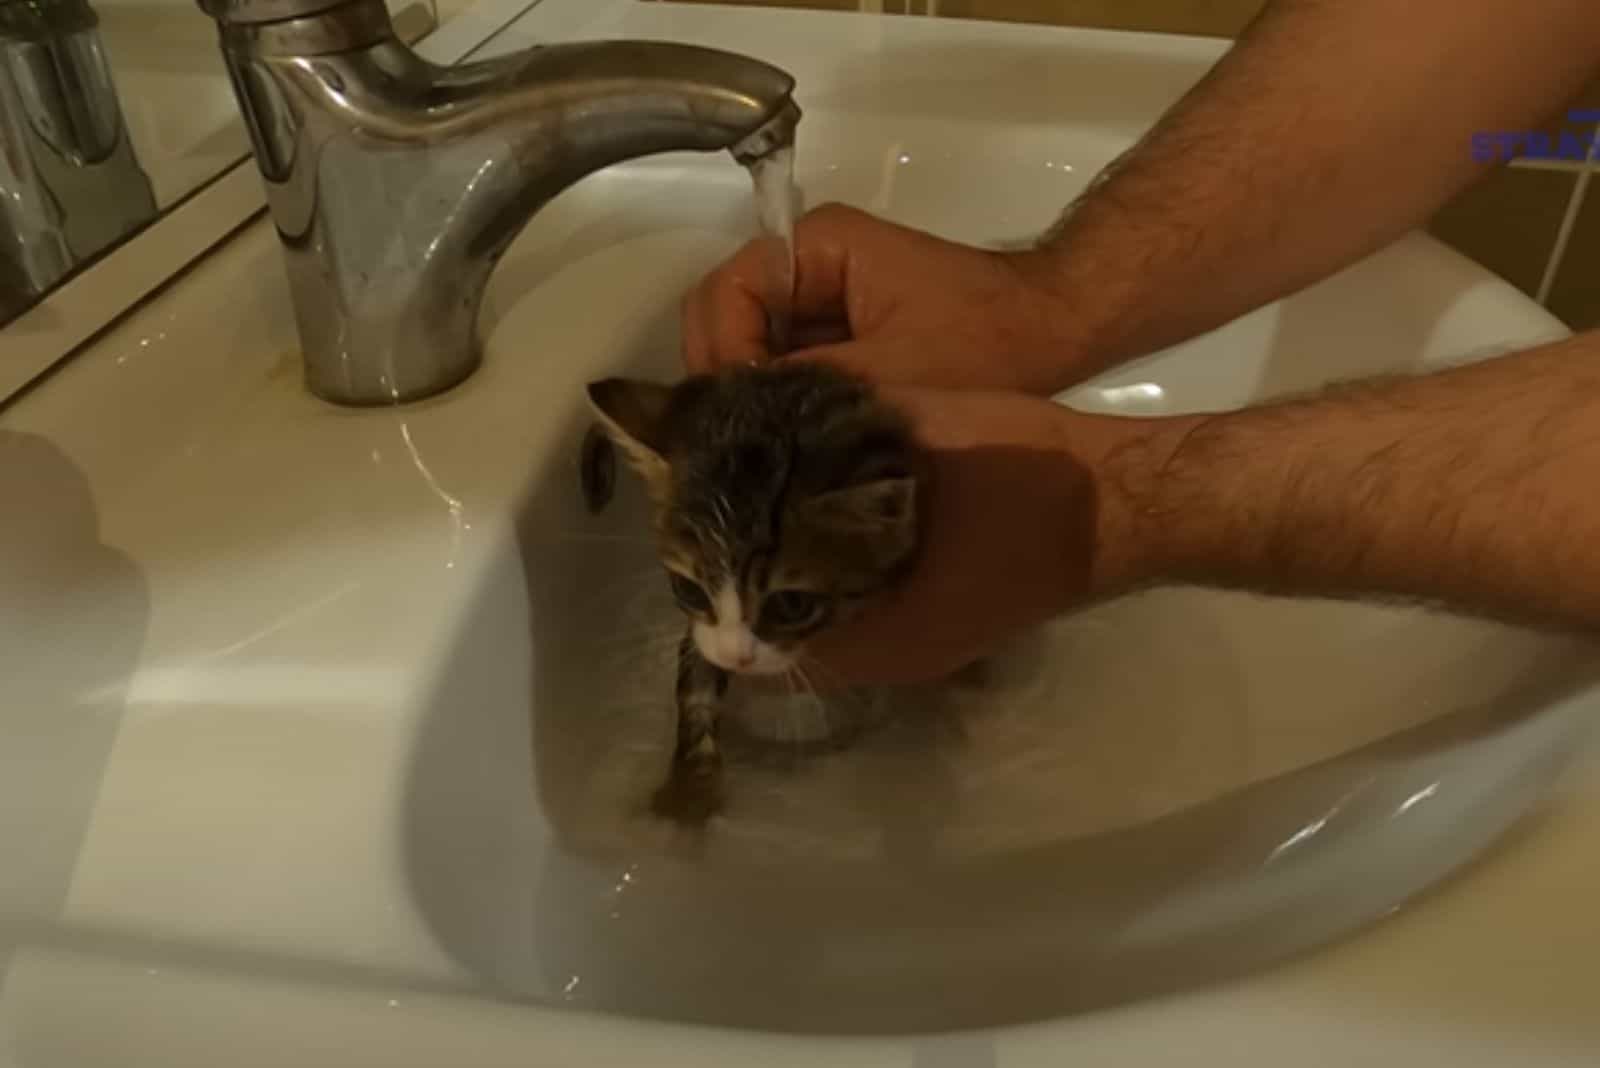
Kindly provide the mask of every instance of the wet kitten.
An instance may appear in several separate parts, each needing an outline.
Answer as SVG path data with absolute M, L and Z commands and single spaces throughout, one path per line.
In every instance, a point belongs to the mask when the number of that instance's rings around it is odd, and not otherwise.
M 904 420 L 853 377 L 815 364 L 781 362 L 766 368 L 741 368 L 690 378 L 675 386 L 615 378 L 593 383 L 587 393 L 605 431 L 644 479 L 653 505 L 653 525 L 668 581 L 690 624 L 679 648 L 676 693 L 677 739 L 670 777 L 656 797 L 657 812 L 683 819 L 703 819 L 719 804 L 720 756 L 717 744 L 718 708 L 732 674 L 783 674 L 797 663 L 809 638 L 854 613 L 865 599 L 897 582 L 913 562 L 919 541 L 918 502 L 926 471 Z

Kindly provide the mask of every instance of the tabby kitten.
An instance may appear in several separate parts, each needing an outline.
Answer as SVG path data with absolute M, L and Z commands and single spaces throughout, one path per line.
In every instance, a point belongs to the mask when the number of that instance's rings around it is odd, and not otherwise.
M 813 363 L 781 361 L 763 368 L 739 368 L 689 378 L 675 386 L 615 378 L 592 383 L 587 392 L 605 432 L 645 481 L 652 505 L 658 551 L 677 603 L 689 619 L 679 650 L 676 689 L 677 737 L 671 773 L 656 797 L 657 812 L 680 819 L 702 820 L 720 805 L 719 707 L 731 674 L 783 674 L 797 664 L 808 639 L 855 612 L 866 598 L 894 584 L 911 566 L 919 543 L 918 501 L 926 470 L 904 419 L 876 398 L 865 382 Z

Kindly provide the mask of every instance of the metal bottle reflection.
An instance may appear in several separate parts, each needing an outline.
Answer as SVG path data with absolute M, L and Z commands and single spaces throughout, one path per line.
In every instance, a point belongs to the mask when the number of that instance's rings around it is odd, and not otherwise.
M 77 269 L 155 217 L 157 205 L 151 182 L 139 162 L 130 141 L 95 14 L 85 0 L 0 0 L 0 324 L 15 317 Z

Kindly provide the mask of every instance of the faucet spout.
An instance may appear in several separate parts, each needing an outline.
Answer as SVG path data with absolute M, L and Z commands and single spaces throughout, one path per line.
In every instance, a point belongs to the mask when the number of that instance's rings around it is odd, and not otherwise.
M 799 113 L 792 100 L 793 79 L 781 70 L 745 56 L 689 45 L 641 41 L 601 41 L 538 47 L 515 55 L 451 68 L 427 63 L 395 38 L 382 0 L 352 0 L 327 10 L 327 0 L 201 0 L 219 22 L 222 44 L 285 253 L 310 390 L 330 401 L 349 404 L 396 404 L 443 392 L 469 376 L 481 360 L 477 324 L 484 289 L 496 263 L 533 215 L 556 194 L 592 172 L 618 162 L 665 151 L 730 151 L 741 160 L 791 141 Z

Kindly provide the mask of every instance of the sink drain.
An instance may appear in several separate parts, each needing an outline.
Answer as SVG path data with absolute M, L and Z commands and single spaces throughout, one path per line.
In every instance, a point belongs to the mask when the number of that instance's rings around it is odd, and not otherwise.
M 616 465 L 614 448 L 610 440 L 598 426 L 591 426 L 584 437 L 580 459 L 580 485 L 587 508 L 591 513 L 596 514 L 603 510 L 612 498 L 615 489 Z

